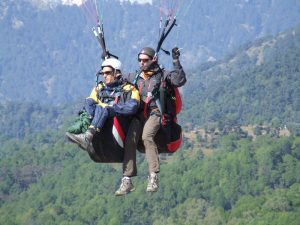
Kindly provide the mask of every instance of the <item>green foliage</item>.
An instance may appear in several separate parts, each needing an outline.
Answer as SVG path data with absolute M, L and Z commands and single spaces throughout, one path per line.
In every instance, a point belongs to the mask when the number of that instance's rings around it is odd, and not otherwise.
M 50 107 L 43 104 L 35 103 L 30 103 L 15 101 L 11 101 L 13 102 L 0 103 L 0 119 L 1 123 L 0 130 L 1 134 L 0 137 L 4 140 L 8 138 L 22 138 L 29 135 L 36 134 L 42 131 L 49 130 L 58 129 L 66 125 L 70 126 L 75 119 L 76 113 L 74 113 L 83 107 L 83 101 L 74 102 L 70 107 L 65 105 L 54 107 Z M 7 150 L 13 148 L 11 145 Z
M 277 128 L 286 126 L 290 127 L 294 134 L 299 134 L 300 109 L 299 105 L 300 81 L 300 25 L 295 28 L 287 31 L 280 35 L 266 39 L 253 43 L 238 51 L 227 60 L 219 63 L 196 73 L 189 78 L 186 88 L 192 91 L 185 91 L 184 96 L 185 102 L 185 109 L 180 117 L 184 123 L 189 123 L 193 127 L 206 124 L 208 122 L 220 123 L 220 121 L 230 123 L 246 125 L 253 124 L 267 123 Z
M 261 136 L 254 141 L 234 135 L 223 136 L 218 141 L 217 148 L 212 156 L 197 157 L 197 155 L 187 153 L 193 149 L 182 149 L 162 161 L 160 177 L 160 188 L 158 192 L 153 194 L 146 193 L 147 164 L 141 159 L 145 156 L 138 154 L 139 162 L 139 176 L 133 180 L 137 190 L 126 197 L 114 197 L 114 191 L 119 185 L 121 174 L 121 164 L 98 164 L 91 161 L 86 153 L 73 145 L 63 140 L 63 130 L 58 132 L 46 132 L 36 136 L 36 142 L 30 135 L 21 140 L 12 139 L 7 141 L 15 144 L 13 154 L 4 154 L 0 161 L 1 174 L 0 193 L 0 224 L 121 224 L 187 224 L 246 224 L 295 224 L 299 221 L 300 203 L 300 177 L 298 173 L 300 167 L 299 150 L 299 137 L 294 137 L 274 139 L 268 136 Z M 5 140 L 4 145 L 8 146 Z
M 300 220 L 300 138 L 295 136 L 278 138 L 278 128 L 285 124 L 295 134 L 299 134 L 299 48 L 299 27 L 278 37 L 266 38 L 247 46 L 221 63 L 217 62 L 202 66 L 200 74 L 189 75 L 184 98 L 185 109 L 180 116 L 186 129 L 206 124 L 206 131 L 213 133 L 219 130 L 219 138 L 212 143 L 213 151 L 212 155 L 206 155 L 197 147 L 208 138 L 199 135 L 191 141 L 185 138 L 182 148 L 174 154 L 161 156 L 160 187 L 158 193 L 146 193 L 147 164 L 144 155 L 138 153 L 139 176 L 133 179 L 136 191 L 125 197 L 115 197 L 114 193 L 120 182 L 122 166 L 118 164 L 99 164 L 92 162 L 87 154 L 65 140 L 64 135 L 82 104 L 72 102 L 91 86 L 83 84 L 91 78 L 81 76 L 92 73 L 96 60 L 96 50 L 87 48 L 88 37 L 77 40 L 82 34 L 83 20 L 63 7 L 56 8 L 54 19 L 51 11 L 35 11 L 25 7 L 28 11 L 19 13 L 24 3 L 15 3 L 14 7 L 8 7 L 8 14 L 23 20 L 31 26 L 37 27 L 36 31 L 12 29 L 10 19 L 4 16 L 0 22 L 3 30 L 1 40 L 0 51 L 16 55 L 13 67 L 6 56 L 11 54 L 0 55 L 1 93 L 12 93 L 12 99 L 22 96 L 32 103 L 17 101 L 0 103 L 0 143 L 0 224 L 12 225 L 21 224 L 60 224 L 64 225 L 105 224 L 167 224 L 216 224 L 221 225 L 298 224 Z M 236 124 L 265 124 L 272 124 L 274 133 L 251 140 L 239 131 L 229 130 Z M 194 7 L 204 13 L 220 14 L 222 18 L 227 18 L 230 11 L 224 9 L 224 1 L 215 2 L 216 8 L 201 1 L 193 1 L 204 7 Z M 236 42 L 223 30 L 215 29 L 213 37 L 220 37 L 215 32 L 226 33 L 221 45 L 226 45 L 226 41 Z M 250 4 L 244 7 L 256 18 L 260 18 L 257 9 Z M 46 104 L 71 101 L 73 106 L 50 107 Z M 183 35 L 189 44 L 200 37 L 187 32 Z M 142 15 L 153 15 L 147 8 L 134 5 Z M 214 43 L 205 29 L 199 29 L 206 35 L 199 35 L 206 42 Z M 285 22 L 279 19 L 277 24 L 268 28 L 276 32 L 277 26 L 283 27 Z M 134 30 L 131 34 L 134 44 L 141 40 Z M 128 60 L 132 59 L 125 44 L 119 52 L 126 52 Z M 275 5 L 281 9 L 287 9 L 287 1 Z M 228 27 L 220 18 L 215 27 Z M 129 30 L 120 23 L 114 30 Z M 205 16 L 199 23 L 212 25 Z M 261 126 L 256 126 L 255 134 L 262 134 Z M 66 32 L 64 27 L 69 27 L 68 37 L 59 35 Z M 48 16 L 53 19 L 52 23 L 42 20 Z M 79 57 L 80 54 L 93 56 L 92 62 L 88 57 Z M 146 24 L 141 33 L 149 32 Z M 221 46 L 212 48 L 216 51 L 221 51 Z M 43 40 L 36 37 L 39 33 L 43 35 Z M 243 32 L 236 30 L 239 35 L 244 38 Z M 12 43 L 23 43 L 14 48 Z M 233 18 L 230 27 L 236 27 Z M 258 49 L 260 54 L 250 55 Z M 29 20 L 34 14 L 35 22 Z M 270 7 L 266 2 L 261 7 Z M 43 89 L 36 83 L 43 84 Z M 71 20 L 72 26 L 67 26 Z
M 91 123 L 91 119 L 88 117 L 88 113 L 84 111 L 85 112 L 81 112 L 79 116 L 75 119 L 74 124 L 71 125 L 67 130 L 68 132 L 76 134 L 84 133 L 87 130 Z
M 96 73 L 99 69 L 101 52 L 91 29 L 95 25 L 86 18 L 82 9 L 76 6 L 60 6 L 42 10 L 33 6 L 42 4 L 46 1 L 29 0 L 23 1 L 1 0 L 0 11 L 0 92 L 2 101 L 17 99 L 21 101 L 45 103 L 53 105 L 69 103 L 88 94 L 94 82 Z M 286 29 L 298 25 L 300 18 L 300 5 L 296 0 L 253 2 L 242 2 L 236 5 L 236 0 L 195 1 L 190 0 L 181 2 L 177 19 L 178 24 L 170 34 L 164 43 L 164 49 L 169 50 L 176 45 L 182 48 L 182 63 L 185 68 L 196 68 L 201 63 L 213 59 L 221 59 L 227 54 L 241 45 L 262 36 L 275 34 Z M 103 3 L 99 8 L 103 16 L 106 44 L 110 52 L 118 56 L 123 63 L 125 73 L 136 70 L 138 66 L 136 56 L 139 50 L 146 45 L 156 47 L 159 27 L 159 1 L 153 1 L 153 4 L 132 4 L 128 1 L 110 0 L 111 1 L 96 0 Z M 160 61 L 167 69 L 171 64 L 171 58 L 161 52 Z M 238 63 L 243 64 L 248 57 L 242 57 Z M 193 2 L 189 8 L 189 2 Z M 233 118 L 238 114 L 232 114 Z

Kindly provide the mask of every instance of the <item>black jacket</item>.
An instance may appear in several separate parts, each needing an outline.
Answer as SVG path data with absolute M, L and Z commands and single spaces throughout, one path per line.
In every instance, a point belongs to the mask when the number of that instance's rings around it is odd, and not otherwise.
M 173 60 L 173 65 L 174 67 L 172 71 L 167 71 L 160 68 L 158 64 L 154 64 L 149 71 L 144 72 L 142 71 L 136 74 L 130 73 L 125 79 L 134 84 L 135 84 L 141 96 L 141 105 L 142 110 L 146 106 L 148 107 L 147 110 L 150 111 L 153 109 L 158 107 L 157 103 L 157 99 L 159 99 L 159 89 L 162 81 L 165 80 L 167 85 L 175 87 L 179 87 L 183 86 L 186 82 L 186 76 L 184 71 L 181 65 L 179 60 Z

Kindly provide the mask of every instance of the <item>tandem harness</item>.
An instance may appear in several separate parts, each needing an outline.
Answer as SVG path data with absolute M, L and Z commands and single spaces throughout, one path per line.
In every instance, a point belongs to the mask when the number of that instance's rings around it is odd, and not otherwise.
M 131 90 L 124 90 L 124 86 L 130 84 L 126 82 L 120 86 L 116 87 L 108 87 L 106 86 L 102 83 L 100 83 L 102 87 L 98 91 L 97 98 L 104 103 L 108 104 L 110 106 L 114 105 L 112 104 L 124 103 L 131 97 L 130 92 L 131 94 Z M 112 133 L 115 139 L 121 148 L 124 148 L 125 138 L 125 133 L 119 120 L 117 115 L 113 117 L 113 122 Z
M 159 83 L 158 87 L 157 87 L 151 91 L 147 90 L 146 94 L 144 93 L 141 99 L 145 102 L 143 107 L 144 111 L 144 117 L 148 119 L 148 114 L 147 109 L 149 106 L 149 102 L 154 99 L 155 99 L 155 103 L 161 115 L 163 116 L 166 114 L 170 114 L 168 115 L 176 119 L 176 115 L 179 114 L 182 108 L 182 102 L 180 94 L 178 88 L 170 85 L 164 76 L 164 73 L 162 69 L 159 69 L 159 76 L 157 76 L 157 81 L 159 78 Z M 142 72 L 140 70 L 135 76 L 133 83 L 139 90 L 141 92 L 140 87 L 138 87 L 138 81 L 139 77 Z
M 126 82 L 120 86 L 116 87 L 108 87 L 102 82 L 100 82 L 101 87 L 96 87 L 98 88 L 98 92 L 97 97 L 101 102 L 105 103 L 110 106 L 112 106 L 117 100 L 117 103 L 124 103 L 130 98 L 130 94 L 131 90 L 124 90 L 124 85 L 125 87 L 128 83 Z

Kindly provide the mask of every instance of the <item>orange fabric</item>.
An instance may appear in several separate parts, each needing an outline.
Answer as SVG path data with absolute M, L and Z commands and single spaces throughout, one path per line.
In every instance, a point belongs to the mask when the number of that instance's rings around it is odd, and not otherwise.
M 144 79 L 147 79 L 153 75 L 153 72 L 149 71 L 147 72 L 143 72 L 143 75 Z

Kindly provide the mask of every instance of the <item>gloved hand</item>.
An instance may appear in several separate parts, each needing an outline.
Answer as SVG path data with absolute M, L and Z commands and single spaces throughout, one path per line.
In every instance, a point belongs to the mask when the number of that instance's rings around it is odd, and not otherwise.
M 174 47 L 172 50 L 172 57 L 174 60 L 179 59 L 180 53 L 179 48 L 178 47 Z

